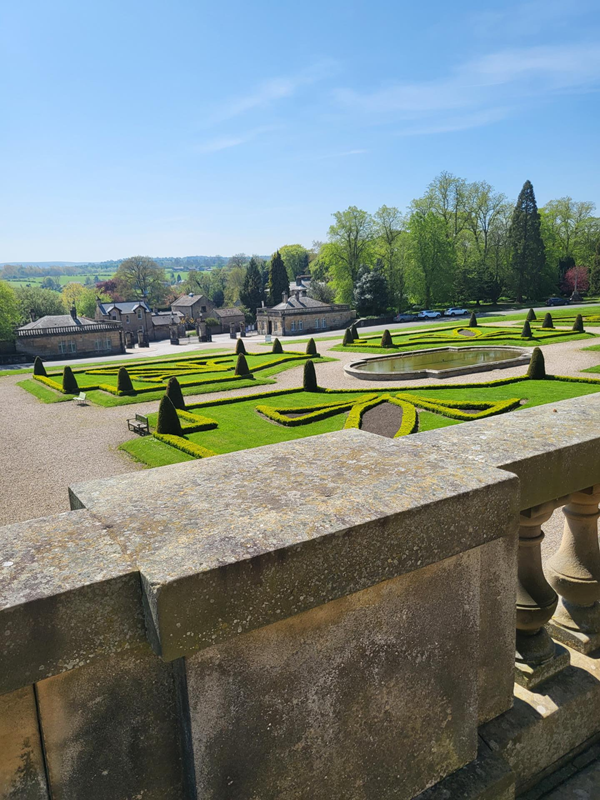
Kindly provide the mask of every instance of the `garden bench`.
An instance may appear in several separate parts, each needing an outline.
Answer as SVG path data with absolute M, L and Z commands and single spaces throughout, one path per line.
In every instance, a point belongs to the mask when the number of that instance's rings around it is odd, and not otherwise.
M 141 435 L 150 434 L 148 418 L 146 416 L 136 413 L 134 418 L 127 419 L 128 429 L 137 433 Z
M 78 405 L 82 405 L 86 404 L 86 393 L 84 392 L 79 392 L 81 393 L 77 396 L 73 397 L 72 400 Z

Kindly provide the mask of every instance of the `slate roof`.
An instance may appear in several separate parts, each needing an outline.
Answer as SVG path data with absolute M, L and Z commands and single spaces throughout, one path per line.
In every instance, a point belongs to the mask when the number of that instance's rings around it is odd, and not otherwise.
M 151 309 L 145 301 L 134 301 L 132 302 L 124 302 L 102 303 L 98 306 L 103 315 L 109 315 L 114 308 L 125 314 L 132 313 L 140 306 L 150 313 Z
M 211 301 L 203 295 L 194 295 L 184 294 L 171 304 L 173 306 L 190 307 L 199 301 L 204 300 L 210 303 Z
M 174 311 L 176 312 L 159 312 L 152 315 L 152 322 L 154 326 L 169 326 L 172 324 L 179 324 L 183 318 L 183 314 L 180 312 Z
M 209 313 L 214 314 L 218 317 L 227 317 L 240 316 L 244 317 L 243 311 L 239 308 L 216 308 Z
M 70 313 L 62 315 L 48 315 L 22 326 L 17 330 L 30 330 L 60 328 L 70 327 L 79 328 L 94 325 L 105 324 L 101 321 L 94 320 L 86 317 L 78 317 L 74 320 Z
M 318 309 L 331 308 L 331 306 L 316 300 L 313 298 L 306 296 L 297 297 L 296 295 L 292 295 L 286 302 L 282 302 L 272 307 L 273 310 L 300 309 L 304 309 L 308 310 L 313 309 Z

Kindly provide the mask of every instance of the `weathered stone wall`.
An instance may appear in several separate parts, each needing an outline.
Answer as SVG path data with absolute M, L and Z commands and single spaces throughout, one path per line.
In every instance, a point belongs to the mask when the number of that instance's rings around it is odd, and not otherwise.
M 268 323 L 271 322 L 273 335 L 292 335 L 340 329 L 349 326 L 356 318 L 356 312 L 350 309 L 344 310 L 327 308 L 316 313 L 310 311 L 302 312 L 280 312 L 265 310 L 257 310 L 257 327 L 260 334 L 268 334 Z M 303 328 L 298 327 L 300 322 Z M 325 319 L 325 327 L 322 326 Z
M 541 500 L 539 476 L 527 466 L 552 463 L 547 450 L 560 449 L 560 463 L 572 466 L 562 483 L 550 476 L 546 486 L 580 491 L 591 478 L 600 482 L 600 397 L 557 404 L 559 410 L 538 409 L 433 433 L 452 437 L 452 447 L 429 433 L 396 442 L 358 431 L 345 431 L 71 487 L 72 512 L 0 528 L 0 798 L 97 799 L 305 800 L 391 798 L 510 800 L 521 786 L 600 730 L 600 669 L 591 657 L 577 655 L 569 669 L 554 678 L 547 698 L 520 688 L 513 706 L 517 523 L 522 504 Z M 587 419 L 583 432 L 565 425 L 568 418 Z M 507 421 L 530 432 L 511 440 Z M 450 453 L 461 452 L 460 469 Z
M 43 359 L 63 359 L 85 357 L 112 354 L 118 354 L 122 352 L 122 333 L 118 330 L 107 330 L 105 331 L 79 332 L 51 335 L 21 336 L 17 338 L 16 343 L 17 352 L 32 356 L 39 356 Z M 65 345 L 65 352 L 60 352 L 59 345 L 62 341 Z M 77 351 L 71 352 L 70 347 L 73 342 Z M 101 347 L 95 346 L 98 341 Z

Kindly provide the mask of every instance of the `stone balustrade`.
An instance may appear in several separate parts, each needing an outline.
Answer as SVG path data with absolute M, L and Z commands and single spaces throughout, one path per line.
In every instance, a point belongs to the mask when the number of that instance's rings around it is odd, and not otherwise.
M 597 665 L 600 558 L 596 525 L 600 495 L 600 397 L 591 396 L 394 440 L 352 430 L 71 486 L 71 512 L 0 528 L 0 798 L 108 799 L 295 800 L 390 798 L 507 800 L 600 734 L 600 671 Z M 561 504 L 565 506 L 565 532 L 560 550 L 544 564 L 541 557 L 542 524 Z

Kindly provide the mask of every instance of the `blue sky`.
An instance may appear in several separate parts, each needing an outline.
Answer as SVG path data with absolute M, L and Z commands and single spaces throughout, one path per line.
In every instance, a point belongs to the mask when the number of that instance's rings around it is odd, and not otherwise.
M 405 207 L 443 169 L 471 180 L 484 179 L 514 199 L 525 179 L 533 180 L 539 204 L 564 195 L 599 203 L 600 81 L 600 12 L 596 0 L 531 0 L 527 2 L 429 2 L 307 0 L 303 2 L 167 0 L 57 0 L 53 3 L 21 0 L 0 6 L 0 176 L 0 261 L 100 260 L 136 254 L 173 255 L 267 253 L 284 244 L 325 239 L 332 212 L 354 204 L 372 211 L 383 204 Z

